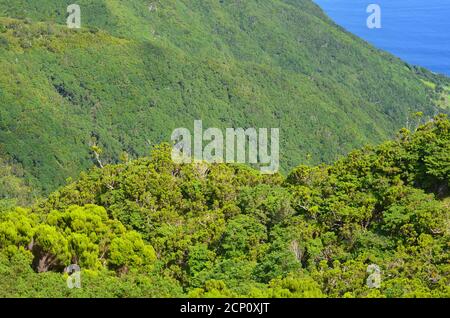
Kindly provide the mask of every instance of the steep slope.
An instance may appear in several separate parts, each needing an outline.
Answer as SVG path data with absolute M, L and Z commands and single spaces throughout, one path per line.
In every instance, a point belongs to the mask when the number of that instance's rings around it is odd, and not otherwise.
M 150 145 L 167 140 L 175 127 L 192 127 L 194 119 L 202 119 L 205 127 L 279 127 L 281 131 L 281 164 L 285 169 L 299 162 L 330 161 L 358 146 L 386 138 L 406 123 L 411 112 L 422 111 L 429 116 L 439 111 L 438 91 L 432 87 L 446 87 L 449 80 L 409 66 L 389 54 L 383 53 L 344 31 L 333 23 L 309 0 L 218 1 L 209 0 L 153 1 L 154 10 L 149 10 L 149 1 L 83 0 L 77 2 L 81 7 L 83 30 L 69 30 L 65 25 L 67 5 L 73 1 L 0 1 L 0 60 L 0 143 L 12 158 L 24 167 L 27 176 L 46 192 L 92 164 L 89 146 L 96 143 L 104 149 L 104 161 L 114 162 L 124 150 L 133 157 L 148 153 Z
M 450 121 L 444 116 L 439 116 L 413 133 L 404 128 L 393 141 L 354 151 L 332 165 L 298 166 L 285 178 L 279 175 L 267 176 L 244 165 L 208 164 L 201 163 L 178 165 L 170 159 L 170 146 L 155 147 L 152 157 L 94 169 L 81 175 L 79 180 L 61 188 L 30 208 L 0 209 L 0 297 L 263 297 L 450 297 L 450 211 L 449 207 L 450 181 Z M 82 288 L 68 289 L 63 269 L 71 263 L 81 266 Z M 378 280 L 368 269 L 378 268 Z

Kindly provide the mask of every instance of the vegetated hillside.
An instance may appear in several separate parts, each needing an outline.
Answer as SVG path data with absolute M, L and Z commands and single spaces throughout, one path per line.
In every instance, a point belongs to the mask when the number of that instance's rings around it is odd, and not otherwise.
M 95 144 L 103 148 L 105 161 L 115 162 L 123 151 L 135 158 L 149 153 L 150 146 L 169 140 L 172 130 L 177 127 L 192 128 L 194 119 L 202 119 L 205 127 L 279 127 L 281 131 L 281 164 L 285 170 L 299 163 L 330 162 L 360 145 L 384 140 L 409 121 L 408 114 L 422 110 L 427 116 L 435 114 L 447 104 L 440 94 L 448 85 L 448 79 L 407 65 L 398 59 L 374 48 L 331 22 L 318 7 L 308 0 L 219 1 L 211 0 L 153 1 L 155 10 L 149 10 L 150 2 L 141 0 L 80 0 L 82 24 L 82 30 L 71 30 L 66 27 L 66 8 L 73 0 L 0 1 L 0 143 L 17 165 L 21 165 L 35 186 L 47 192 L 92 165 L 90 146 Z
M 17 204 L 22 205 L 26 205 L 32 202 L 34 195 L 36 195 L 26 182 L 21 167 L 14 164 L 11 159 L 6 156 L 1 154 L 1 148 L 0 150 L 0 208 L 5 208 L 9 206 L 13 206 Z
M 118 165 L 110 165 L 82 174 L 79 180 L 53 193 L 45 200 L 28 209 L 0 209 L 0 296 L 55 297 L 166 297 L 170 296 L 211 297 L 227 296 L 276 297 L 450 297 L 450 203 L 449 198 L 450 164 L 450 120 L 440 115 L 413 134 L 405 129 L 400 132 L 396 140 L 353 152 L 333 165 L 307 166 L 302 165 L 294 169 L 285 179 L 279 175 L 265 176 L 247 166 L 202 163 L 176 166 L 170 158 L 170 148 L 166 145 L 155 148 L 152 158 L 144 158 Z M 73 263 L 81 266 L 82 289 L 67 289 L 63 268 Z M 368 288 L 368 265 L 378 265 L 381 275 L 380 288 Z

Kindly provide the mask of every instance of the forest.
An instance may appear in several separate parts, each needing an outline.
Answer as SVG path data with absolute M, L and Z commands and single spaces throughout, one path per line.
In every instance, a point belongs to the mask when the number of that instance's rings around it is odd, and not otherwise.
M 316 297 L 346 298 L 365 297 L 383 298 L 412 297 L 450 297 L 450 121 L 446 115 L 439 115 L 413 130 L 401 129 L 393 140 L 374 146 L 365 146 L 330 164 L 297 166 L 287 174 L 264 175 L 248 166 L 237 164 L 209 164 L 205 163 L 175 164 L 170 157 L 170 144 L 155 146 L 151 156 L 93 168 L 49 195 L 30 204 L 21 204 L 31 192 L 12 172 L 20 173 L 20 169 L 12 166 L 0 173 L 0 181 L 23 196 L 15 199 L 11 196 L 0 201 L 0 297 Z M 76 263 L 81 269 L 81 288 L 68 288 L 66 267 Z M 380 268 L 380 285 L 375 287 L 368 284 L 370 266 Z
M 310 0 L 134 0 L 76 0 L 80 8 L 81 28 L 69 28 L 66 22 L 70 0 L 0 0 L 0 297 L 48 298 L 114 297 L 353 298 L 450 298 L 450 79 L 404 61 L 374 47 L 334 23 L 315 3 Z M 273 128 L 279 141 L 280 172 L 269 175 L 261 173 L 257 164 L 192 162 L 182 163 L 172 161 L 171 133 L 181 126 L 192 132 L 192 124 L 201 120 L 204 125 L 225 131 L 230 128 Z M 73 284 L 73 268 L 79 269 L 79 284 Z
M 46 195 L 63 185 L 68 177 L 74 178 L 92 166 L 91 145 L 103 149 L 102 163 L 116 164 L 123 153 L 134 159 L 148 155 L 153 146 L 169 141 L 171 132 L 182 126 L 191 130 L 194 120 L 202 120 L 205 127 L 229 128 L 231 127 L 280 128 L 280 168 L 285 175 L 300 163 L 312 165 L 333 162 L 353 150 L 368 144 L 374 145 L 391 138 L 402 127 L 416 125 L 411 113 L 422 112 L 426 118 L 450 111 L 450 79 L 421 68 L 412 66 L 392 55 L 376 48 L 339 27 L 311 0 L 154 0 L 77 0 L 81 13 L 81 29 L 69 29 L 66 24 L 68 7 L 74 0 L 0 0 L 0 138 L 0 157 L 28 181 L 36 193 Z M 158 10 L 148 10 L 151 2 Z

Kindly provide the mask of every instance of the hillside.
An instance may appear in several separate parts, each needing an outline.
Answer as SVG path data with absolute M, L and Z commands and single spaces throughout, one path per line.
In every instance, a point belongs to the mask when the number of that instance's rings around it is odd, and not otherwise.
M 170 148 L 166 145 L 156 147 L 151 158 L 144 158 L 118 165 L 110 165 L 83 173 L 77 182 L 71 183 L 30 208 L 0 208 L 0 297 L 352 297 L 450 297 L 450 187 L 450 121 L 444 116 L 439 116 L 413 133 L 403 128 L 395 140 L 373 147 L 367 147 L 353 152 L 333 165 L 299 166 L 291 171 L 287 177 L 262 175 L 256 170 L 241 165 L 203 164 L 175 165 L 170 158 Z M 68 289 L 63 269 L 70 264 L 78 264 L 81 268 L 82 289 Z M 379 269 L 379 285 L 372 289 L 367 281 L 372 273 L 367 271 L 375 266 Z
M 10 206 L 19 205 L 25 205 L 30 204 L 38 193 L 32 191 L 31 187 L 27 183 L 24 177 L 24 173 L 20 166 L 15 165 L 10 158 L 0 153 L 0 209 Z
M 279 127 L 281 131 L 281 162 L 284 172 L 301 162 L 308 164 L 333 161 L 357 147 L 390 138 L 396 130 L 410 122 L 410 114 L 421 110 L 428 117 L 444 110 L 448 103 L 441 90 L 449 85 L 448 79 L 436 76 L 424 70 L 407 65 L 395 57 L 376 49 L 337 26 L 310 0 L 215 1 L 211 0 L 153 1 L 157 9 L 149 11 L 149 1 L 133 0 L 80 0 L 82 23 L 82 30 L 70 30 L 65 25 L 67 5 L 73 1 L 38 0 L 33 2 L 22 0 L 13 1 L 0 0 L 0 145 L 36 188 L 49 192 L 92 165 L 91 145 L 96 144 L 102 148 L 105 162 L 115 163 L 123 151 L 133 158 L 148 155 L 152 145 L 169 141 L 172 130 L 177 127 L 192 128 L 194 119 L 201 119 L 207 127 Z

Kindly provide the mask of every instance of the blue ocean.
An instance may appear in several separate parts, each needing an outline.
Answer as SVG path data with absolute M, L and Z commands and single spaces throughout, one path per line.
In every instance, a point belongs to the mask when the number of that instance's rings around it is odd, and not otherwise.
M 379 48 L 392 53 L 410 64 L 423 66 L 435 72 L 450 75 L 450 0 L 314 0 L 336 23 Z M 370 4 L 378 4 L 381 9 L 381 28 L 368 29 L 366 21 L 371 14 L 365 11 Z

